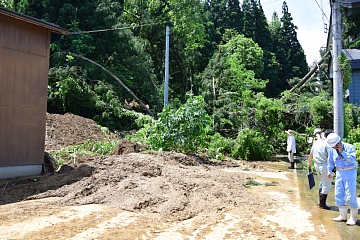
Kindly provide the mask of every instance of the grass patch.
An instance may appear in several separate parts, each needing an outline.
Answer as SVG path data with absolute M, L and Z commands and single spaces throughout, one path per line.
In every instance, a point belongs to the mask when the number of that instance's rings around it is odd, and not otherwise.
M 246 188 L 250 188 L 251 186 L 255 186 L 262 185 L 260 183 L 252 179 L 248 180 L 245 184 L 242 185 Z
M 265 186 L 277 186 L 278 184 L 278 182 L 274 181 L 270 181 L 272 182 L 267 182 L 266 181 Z
M 74 161 L 78 157 L 83 156 L 87 156 L 91 157 L 103 155 L 110 155 L 114 150 L 117 145 L 118 140 L 109 140 L 107 139 L 103 141 L 95 141 L 87 140 L 82 144 L 71 146 L 54 151 L 51 152 L 51 154 L 56 161 L 58 166 L 60 166 L 64 164 L 68 164 Z

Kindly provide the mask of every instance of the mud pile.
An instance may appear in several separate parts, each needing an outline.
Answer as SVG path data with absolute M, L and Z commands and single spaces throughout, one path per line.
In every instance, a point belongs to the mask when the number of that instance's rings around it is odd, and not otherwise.
M 81 158 L 76 160 L 76 164 L 63 165 L 58 172 L 49 173 L 34 177 L 0 181 L 0 189 L 3 188 L 0 198 L 0 204 L 10 203 L 27 199 L 36 199 L 50 197 L 59 197 L 59 205 L 71 205 L 99 203 L 130 211 L 159 213 L 165 217 L 175 217 L 181 220 L 190 218 L 200 214 L 228 211 L 234 208 L 239 208 L 250 214 L 256 214 L 256 212 L 273 204 L 273 200 L 260 197 L 248 191 L 245 185 L 250 179 L 245 171 L 241 174 L 222 170 L 235 167 L 238 171 L 244 168 L 253 168 L 258 170 L 263 166 L 252 163 L 251 165 L 242 162 L 230 160 L 217 163 L 195 155 L 169 152 L 149 153 L 140 153 L 138 145 L 125 139 L 120 139 L 119 145 L 111 156 Z M 106 136 L 92 120 L 70 114 L 60 115 L 47 114 L 47 124 L 46 149 L 58 149 L 67 145 L 72 145 L 84 142 L 88 139 L 102 140 Z

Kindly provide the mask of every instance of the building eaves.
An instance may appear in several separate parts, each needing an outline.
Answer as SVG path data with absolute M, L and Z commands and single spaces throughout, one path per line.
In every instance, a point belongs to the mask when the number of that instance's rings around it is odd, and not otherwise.
M 67 29 L 59 27 L 60 26 L 53 24 L 55 23 L 49 23 L 33 17 L 17 12 L 1 7 L 0 8 L 0 15 L 5 15 L 23 21 L 39 26 L 46 28 L 56 33 L 68 34 L 70 33 Z
M 359 69 L 360 67 L 360 49 L 343 49 L 343 54 L 344 52 L 346 56 L 350 63 L 350 65 L 352 68 L 353 69 Z
M 340 2 L 341 6 L 345 7 L 346 8 L 359 8 L 360 6 L 360 0 L 341 0 Z

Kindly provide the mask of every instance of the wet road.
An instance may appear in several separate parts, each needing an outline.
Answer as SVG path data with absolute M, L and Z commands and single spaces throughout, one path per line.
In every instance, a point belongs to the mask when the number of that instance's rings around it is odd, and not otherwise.
M 238 174 L 249 174 L 249 179 L 253 179 L 262 184 L 249 188 L 249 191 L 257 193 L 263 196 L 267 196 L 277 203 L 270 206 L 268 210 L 261 212 L 256 210 L 256 206 L 246 213 L 241 207 L 224 212 L 201 214 L 182 221 L 163 218 L 157 213 L 151 212 L 131 212 L 98 204 L 90 204 L 70 206 L 58 205 L 59 198 L 49 198 L 24 201 L 0 205 L 0 239 L 8 240 L 13 239 L 70 239 L 74 240 L 113 239 L 126 239 L 189 240 L 225 240 L 292 239 L 320 240 L 324 239 L 335 240 L 345 239 L 353 240 L 360 239 L 360 220 L 357 226 L 347 226 L 345 222 L 335 222 L 331 219 L 338 216 L 338 212 L 334 204 L 334 187 L 330 192 L 327 203 L 332 206 L 333 210 L 322 210 L 317 207 L 318 197 L 318 182 L 313 190 L 309 190 L 307 179 L 307 171 L 301 169 L 301 163 L 296 164 L 297 169 L 293 170 L 286 169 L 289 164 L 285 161 L 277 162 L 264 162 L 265 171 L 246 171 L 231 167 L 222 170 L 229 172 L 238 172 Z M 280 184 L 273 186 L 266 186 L 265 184 L 274 181 Z
M 360 213 L 358 216 L 357 226 L 349 226 L 344 222 L 335 222 L 331 219 L 339 215 L 338 209 L 335 205 L 334 192 L 334 186 L 333 184 L 328 196 L 327 201 L 327 205 L 331 206 L 332 210 L 325 210 L 317 208 L 317 204 L 319 200 L 318 195 L 319 187 L 318 182 L 315 175 L 315 187 L 309 190 L 309 186 L 307 176 L 307 170 L 302 170 L 301 167 L 301 162 L 296 164 L 297 168 L 296 170 L 298 181 L 300 192 L 300 198 L 302 199 L 304 208 L 308 208 L 313 213 L 313 217 L 317 219 L 322 222 L 326 229 L 331 233 L 332 231 L 337 232 L 341 235 L 341 239 L 347 240 L 351 240 L 360 239 Z M 329 239 L 335 239 L 330 234 L 329 235 Z M 360 207 L 360 198 L 357 198 L 358 202 Z M 304 164 L 308 164 L 305 160 Z M 348 210 L 348 218 L 350 214 Z M 359 195 L 359 188 L 358 193 Z

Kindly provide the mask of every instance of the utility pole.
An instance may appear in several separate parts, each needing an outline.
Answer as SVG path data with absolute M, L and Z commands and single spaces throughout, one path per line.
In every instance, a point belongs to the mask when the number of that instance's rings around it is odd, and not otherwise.
M 329 51 L 327 51 L 316 65 L 313 69 L 304 76 L 300 82 L 291 89 L 288 91 L 292 92 L 296 89 L 299 88 L 304 85 L 315 72 L 320 68 L 320 63 L 321 65 L 327 55 L 329 54 Z M 283 98 L 282 96 L 281 100 Z
M 333 23 L 332 29 L 333 55 L 332 59 L 333 69 L 333 96 L 334 100 L 333 109 L 334 127 L 334 131 L 343 139 L 344 133 L 344 104 L 343 83 L 342 76 L 339 61 L 339 57 L 342 52 L 341 19 L 340 5 L 339 0 L 332 0 L 332 25 Z
M 168 94 L 169 76 L 169 46 L 170 28 L 168 23 L 166 26 L 166 42 L 165 59 L 165 75 L 164 92 L 164 106 L 165 108 L 168 104 Z

